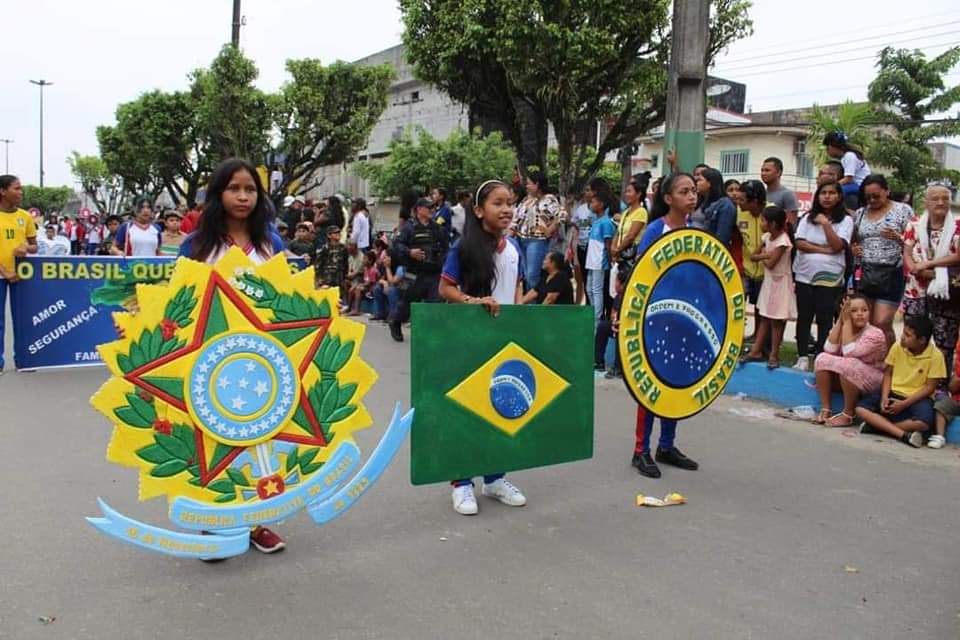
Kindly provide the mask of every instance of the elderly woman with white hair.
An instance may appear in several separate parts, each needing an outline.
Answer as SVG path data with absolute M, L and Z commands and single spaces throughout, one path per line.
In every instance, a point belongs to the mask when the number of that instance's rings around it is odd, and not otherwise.
M 937 346 L 943 354 L 948 367 L 953 363 L 953 354 L 960 330 L 960 299 L 951 299 L 949 267 L 960 265 L 960 218 L 955 217 L 950 210 L 951 192 L 946 186 L 932 185 L 926 190 L 925 201 L 926 210 L 922 216 L 909 222 L 905 230 L 903 257 L 907 273 L 907 278 L 903 303 L 905 316 L 926 315 L 932 320 L 934 327 L 933 336 Z

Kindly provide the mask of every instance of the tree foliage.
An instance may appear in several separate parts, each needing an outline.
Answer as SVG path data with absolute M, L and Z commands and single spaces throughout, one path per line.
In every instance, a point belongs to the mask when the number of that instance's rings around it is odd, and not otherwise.
M 103 213 L 115 213 L 119 206 L 122 195 L 122 180 L 111 172 L 104 161 L 99 156 L 81 156 L 77 151 L 73 151 L 67 161 L 74 176 L 81 185 L 81 189 L 96 205 L 99 211 Z
M 175 201 L 194 205 L 199 192 L 216 164 L 227 157 L 243 156 L 259 166 L 269 157 L 282 158 L 278 165 L 284 176 L 277 195 L 324 165 L 347 161 L 365 144 L 371 130 L 384 109 L 393 72 L 388 66 L 370 67 L 339 63 L 324 67 L 316 60 L 290 60 L 286 66 L 293 78 L 275 94 L 267 94 L 254 85 L 259 73 L 256 65 L 236 48 L 226 44 L 208 68 L 198 69 L 189 74 L 189 90 L 172 92 L 152 91 L 117 107 L 115 125 L 98 127 L 97 134 L 101 155 L 110 173 L 120 177 L 129 193 L 157 195 L 165 189 Z
M 815 162 L 819 165 L 828 160 L 823 142 L 824 137 L 830 132 L 841 131 L 847 135 L 850 143 L 869 156 L 874 139 L 874 127 L 878 117 L 870 102 L 859 102 L 847 101 L 834 108 L 825 108 L 815 104 L 813 106 L 807 144 L 809 149 L 815 150 L 814 155 Z
M 880 51 L 878 75 L 869 86 L 868 95 L 886 125 L 877 136 L 871 157 L 879 165 L 892 168 L 892 189 L 919 193 L 929 180 L 947 177 L 956 185 L 960 180 L 960 173 L 946 170 L 936 162 L 927 143 L 936 138 L 960 135 L 960 120 L 953 118 L 937 118 L 960 102 L 960 85 L 948 87 L 944 78 L 960 61 L 960 47 L 954 47 L 930 60 L 919 50 L 896 49 L 888 47 Z
M 513 150 L 498 131 L 483 137 L 479 129 L 472 133 L 456 129 L 444 140 L 437 139 L 421 128 L 406 131 L 400 138 L 392 140 L 389 146 L 390 155 L 382 162 L 369 161 L 361 163 L 358 169 L 359 175 L 372 182 L 375 193 L 381 196 L 397 196 L 412 188 L 425 194 L 429 188 L 440 186 L 445 188 L 451 199 L 458 190 L 474 191 L 482 182 L 494 178 L 508 180 L 511 176 L 516 160 Z
M 288 60 L 287 69 L 291 77 L 271 99 L 274 127 L 279 140 L 275 150 L 282 161 L 278 163 L 284 177 L 274 196 L 286 193 L 292 183 L 303 181 L 320 167 L 349 160 L 365 145 L 372 129 L 387 106 L 387 95 L 394 73 L 389 65 L 363 66 L 339 62 L 325 67 L 316 59 Z
M 23 200 L 21 206 L 25 209 L 37 208 L 45 214 L 54 211 L 58 211 L 63 209 L 74 195 L 73 189 L 66 187 L 46 187 L 41 188 L 34 185 L 23 185 Z
M 405 26 L 404 43 L 417 76 L 440 87 L 453 98 L 470 106 L 472 115 L 491 128 L 502 131 L 517 151 L 522 170 L 531 165 L 546 166 L 546 123 L 552 124 L 557 136 L 559 187 L 580 186 L 603 165 L 608 152 L 632 143 L 637 136 L 664 122 L 666 98 L 666 77 L 670 37 L 669 0 L 442 0 L 399 0 Z M 719 0 L 713 4 L 708 61 L 731 42 L 751 32 L 748 0 Z M 597 121 L 608 123 L 599 146 L 590 154 L 587 147 L 596 145 L 593 127 Z

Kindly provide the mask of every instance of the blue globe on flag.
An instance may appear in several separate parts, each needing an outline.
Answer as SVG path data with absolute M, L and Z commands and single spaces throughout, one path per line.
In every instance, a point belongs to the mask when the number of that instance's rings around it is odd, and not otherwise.
M 674 388 L 684 388 L 694 385 L 711 370 L 721 350 L 727 330 L 726 301 L 723 286 L 711 270 L 699 262 L 687 261 L 673 266 L 657 282 L 650 296 L 643 335 L 646 360 L 659 378 Z

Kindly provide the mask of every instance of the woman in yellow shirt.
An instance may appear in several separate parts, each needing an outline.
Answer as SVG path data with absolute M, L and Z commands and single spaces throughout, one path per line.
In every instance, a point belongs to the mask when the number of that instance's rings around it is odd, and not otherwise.
M 24 196 L 19 179 L 11 175 L 2 175 L 0 179 L 0 376 L 4 366 L 3 349 L 6 300 L 8 288 L 18 280 L 15 264 L 16 257 L 23 257 L 30 253 L 36 253 L 38 249 L 35 224 L 30 214 L 19 207 Z M 11 305 L 11 314 L 15 315 L 16 311 Z

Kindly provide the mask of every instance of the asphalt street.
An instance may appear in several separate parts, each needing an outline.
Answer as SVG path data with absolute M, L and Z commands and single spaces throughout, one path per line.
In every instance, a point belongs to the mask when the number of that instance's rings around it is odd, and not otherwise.
M 1 484 L 4 539 L 0 556 L 0 638 L 143 639 L 380 638 L 658 638 L 957 638 L 960 623 L 960 559 L 954 550 L 960 528 L 959 449 L 913 450 L 899 443 L 777 419 L 763 406 L 727 397 L 679 427 L 678 446 L 702 464 L 697 473 L 665 468 L 662 480 L 646 480 L 628 465 L 633 445 L 633 403 L 620 382 L 596 381 L 595 454 L 592 460 L 511 474 L 529 498 L 526 508 L 511 508 L 480 498 L 480 515 L 466 518 L 452 511 L 448 486 L 413 487 L 409 481 L 409 452 L 405 447 L 381 480 L 345 516 L 319 529 L 302 514 L 276 528 L 289 543 L 285 552 L 270 557 L 255 552 L 216 565 L 161 557 L 108 539 L 86 523 L 100 495 L 122 513 L 161 526 L 168 524 L 164 500 L 137 503 L 136 472 L 104 461 L 111 426 L 90 407 L 88 399 L 106 378 L 102 368 L 3 375 L 0 379 Z M 384 325 L 371 326 L 361 352 L 381 376 L 366 400 L 376 424 L 358 435 L 362 451 L 370 453 L 397 402 L 409 399 L 409 344 L 393 344 Z M 672 491 L 685 495 L 687 505 L 656 509 L 635 507 L 637 493 L 660 496 Z

